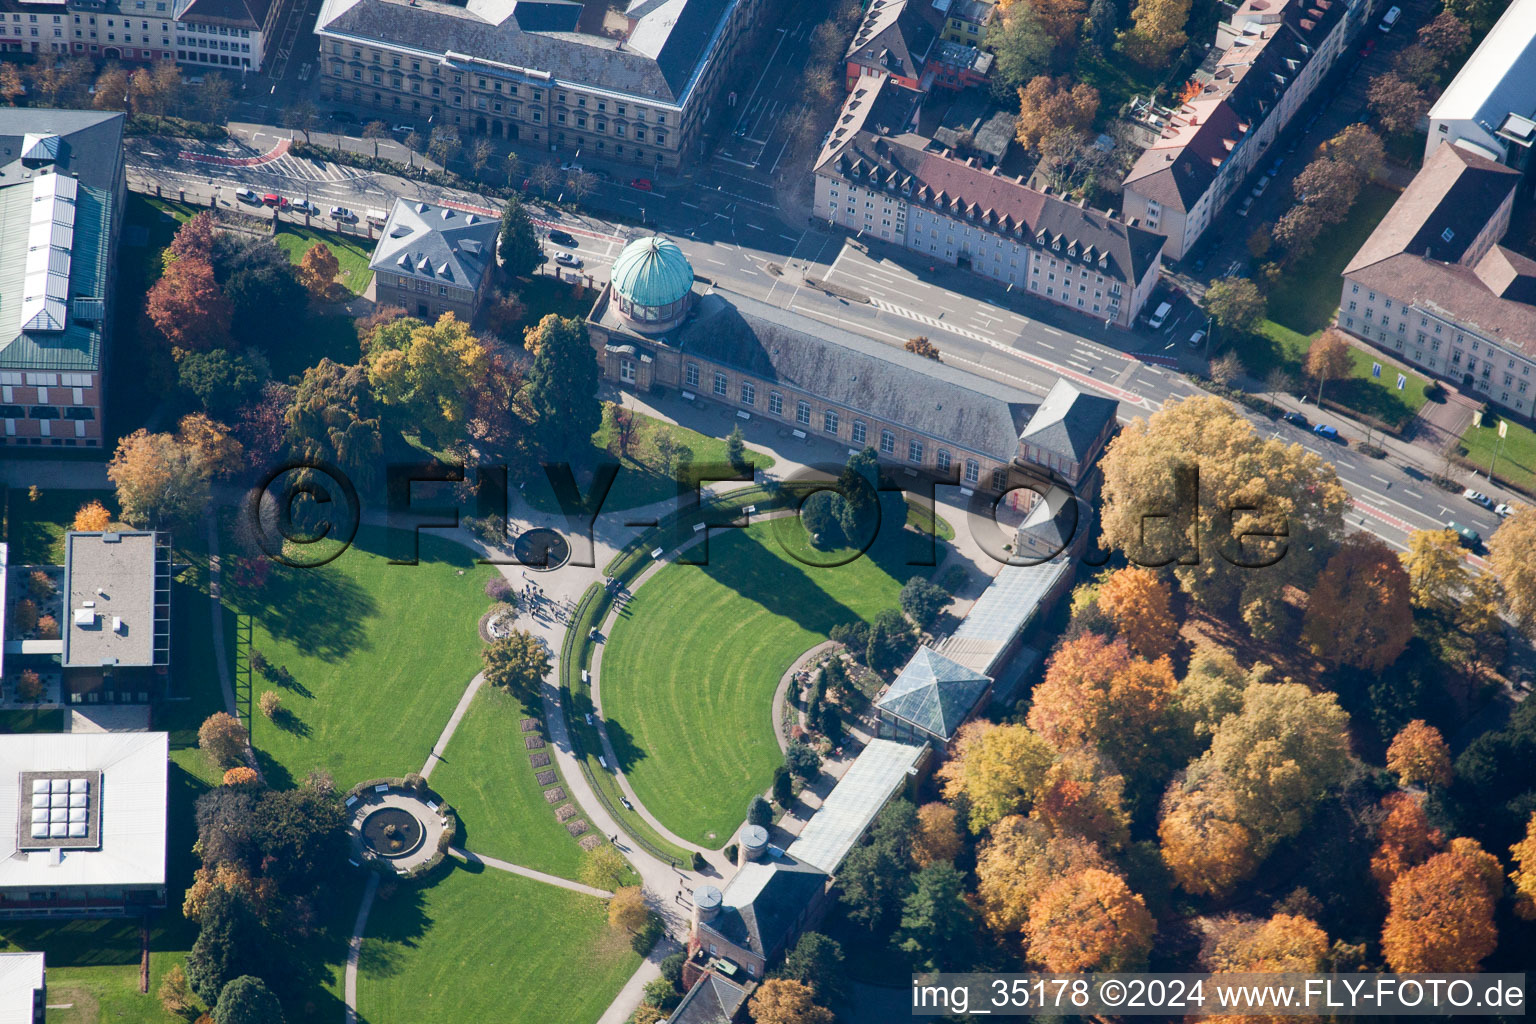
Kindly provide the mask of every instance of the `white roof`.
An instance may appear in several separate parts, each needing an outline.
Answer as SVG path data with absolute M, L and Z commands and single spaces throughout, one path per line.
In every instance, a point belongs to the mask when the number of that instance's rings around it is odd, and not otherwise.
M 45 973 L 45 955 L 39 952 L 0 953 L 0 1022 L 23 1024 L 29 1024 L 34 1018 L 34 993 L 43 988 Z
M 168 756 L 168 735 L 163 732 L 47 733 L 0 735 L 0 888 L 165 884 Z M 100 848 L 19 851 L 18 819 L 24 796 L 20 790 L 21 772 L 101 772 Z M 24 794 L 30 808 L 31 794 Z
M 878 813 L 905 784 L 911 770 L 926 753 L 927 747 L 878 738 L 872 740 L 858 756 L 786 852 L 791 858 L 811 865 L 834 875 L 851 848 L 865 832 Z
M 66 303 L 68 299 L 77 183 L 73 178 L 54 173 L 39 176 L 33 180 L 33 201 L 30 222 L 21 308 L 21 330 L 26 331 L 62 332 L 66 325 Z
M 1507 113 L 1530 114 L 1536 110 L 1536 0 L 1514 0 L 1430 110 L 1429 120 L 1471 120 L 1481 122 L 1490 133 L 1496 131 Z

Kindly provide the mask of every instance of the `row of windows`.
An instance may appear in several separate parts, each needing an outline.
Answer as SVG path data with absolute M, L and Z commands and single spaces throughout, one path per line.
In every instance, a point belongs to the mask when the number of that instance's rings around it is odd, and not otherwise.
M 823 411 L 822 431 L 837 436 L 840 430 L 840 414 L 834 408 Z M 751 381 L 741 381 L 738 394 L 741 405 L 756 406 L 757 384 Z M 868 443 L 867 424 L 861 420 L 852 420 L 849 436 L 854 444 L 861 445 Z M 887 428 L 880 431 L 879 451 L 891 456 L 896 453 L 896 434 Z M 921 439 L 910 439 L 906 454 L 908 461 L 921 464 L 924 460 L 925 444 Z M 724 398 L 729 398 L 729 379 L 726 374 L 716 371 L 713 375 L 713 395 Z M 804 426 L 811 426 L 812 408 L 809 402 L 797 399 L 795 421 Z M 701 380 L 700 366 L 690 363 L 685 366 L 685 383 L 688 388 L 699 389 Z M 771 413 L 782 416 L 784 412 L 783 395 L 779 392 L 770 390 L 768 406 Z M 975 484 L 979 478 L 979 462 L 968 458 L 965 468 L 965 481 Z M 941 447 L 936 454 L 936 464 L 941 471 L 947 471 L 951 465 L 951 453 Z M 633 382 L 633 365 L 627 359 L 621 367 L 620 379 Z

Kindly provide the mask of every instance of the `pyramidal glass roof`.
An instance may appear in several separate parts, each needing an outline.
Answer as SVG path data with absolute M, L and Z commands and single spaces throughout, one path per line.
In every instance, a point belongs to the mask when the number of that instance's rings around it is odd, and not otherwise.
M 988 677 L 963 666 L 925 646 L 919 649 L 878 702 L 876 706 L 946 741 L 965 719 L 992 681 Z
M 681 300 L 690 292 L 693 282 L 693 269 L 679 247 L 669 239 L 653 236 L 636 240 L 628 244 L 616 259 L 611 276 L 614 292 L 638 306 L 663 307 Z

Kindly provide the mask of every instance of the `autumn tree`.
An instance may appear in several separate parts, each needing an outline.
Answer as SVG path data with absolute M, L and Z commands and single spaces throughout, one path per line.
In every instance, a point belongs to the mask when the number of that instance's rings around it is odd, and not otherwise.
M 1187 776 L 1171 786 L 1164 800 L 1158 830 L 1162 858 L 1177 884 L 1191 894 L 1224 897 L 1257 869 L 1260 860 L 1255 833 L 1241 821 L 1236 799 L 1217 785 L 1204 784 Z
M 1297 203 L 1274 223 L 1273 238 L 1285 251 L 1285 260 L 1289 263 L 1294 263 L 1310 253 L 1325 224 L 1317 208 L 1304 203 Z
M 330 289 L 340 272 L 339 260 L 324 242 L 318 242 L 306 251 L 297 269 L 298 280 L 316 300 L 323 300 L 328 296 Z
M 1209 922 L 1200 953 L 1200 964 L 1209 971 L 1221 973 L 1261 973 L 1314 972 L 1322 970 L 1329 951 L 1328 936 L 1311 918 L 1287 913 L 1278 913 L 1269 918 L 1259 919 L 1229 915 Z
M 107 468 L 107 475 L 114 485 L 122 518 L 131 524 L 142 526 L 190 521 L 202 510 L 208 499 L 210 478 L 216 466 L 208 461 L 208 453 L 196 444 L 170 434 L 152 434 L 141 428 L 120 441 Z
M 1415 130 L 1420 120 L 1424 118 L 1429 108 L 1429 99 L 1420 88 L 1393 70 L 1373 77 L 1370 81 L 1367 96 L 1369 107 L 1379 118 L 1383 127 L 1392 134 L 1408 134 Z
M 1368 533 L 1349 534 L 1320 575 L 1310 594 L 1301 637 L 1317 656 L 1336 665 L 1349 665 L 1377 674 L 1399 658 L 1414 633 L 1408 576 L 1396 554 L 1381 541 Z
M 994 824 L 977 854 L 977 897 L 984 921 L 1000 938 L 1023 940 L 1030 909 L 1049 885 L 1059 878 L 1090 868 L 1110 869 L 1110 865 L 1098 846 L 1079 836 L 1056 835 L 1042 822 L 1012 815 Z
M 807 985 L 798 981 L 782 978 L 769 978 L 760 985 L 749 1001 L 751 1017 L 755 1024 L 835 1024 L 833 1013 L 815 1004 L 815 992 Z
M 1304 365 L 1306 373 L 1319 384 L 1317 401 L 1320 405 L 1324 386 L 1328 381 L 1346 376 L 1352 368 L 1352 359 L 1349 345 L 1344 333 L 1336 328 L 1328 328 L 1309 348 Z
M 365 360 L 369 382 L 380 402 L 387 408 L 394 407 L 409 424 L 429 437 L 445 443 L 462 436 L 476 389 L 482 385 L 490 361 L 484 346 L 453 313 L 445 313 L 432 326 L 409 317 L 378 327 L 367 345 Z
M 1371 179 L 1380 171 L 1385 162 L 1385 147 L 1381 138 L 1365 124 L 1355 123 L 1347 126 L 1323 144 L 1323 151 L 1327 158 L 1353 171 L 1362 181 Z
M 26 88 L 17 65 L 9 62 L 0 65 L 0 97 L 7 105 L 14 106 L 17 98 L 25 93 Z
M 1477 972 L 1499 942 L 1493 915 L 1504 875 L 1498 861 L 1469 839 L 1457 839 L 1451 848 L 1404 872 L 1392 884 L 1389 901 L 1390 909 L 1381 934 L 1382 953 L 1394 972 Z
M 111 522 L 111 513 L 97 500 L 93 499 L 80 507 L 77 511 L 72 524 L 72 529 L 76 531 L 91 532 L 98 532 L 107 530 Z
M 1406 871 L 1419 865 L 1444 849 L 1445 841 L 1442 833 L 1430 825 L 1421 801 L 1409 793 L 1389 793 L 1383 800 L 1381 806 L 1386 813 L 1377 829 L 1377 848 L 1370 861 L 1370 871 L 1384 895 L 1389 895 L 1393 882 Z
M 1074 84 L 1068 77 L 1054 78 L 1038 75 L 1019 91 L 1020 112 L 1016 124 L 1016 138 L 1025 148 L 1034 149 L 1048 135 L 1059 130 L 1086 131 L 1092 124 L 1099 108 L 1099 93 L 1093 87 L 1080 83 Z
M 361 491 L 377 479 L 382 446 L 380 415 L 377 402 L 363 365 L 340 365 L 326 357 L 305 371 L 284 416 L 285 438 L 297 458 L 310 462 L 332 463 L 348 474 Z
M 1267 302 L 1254 282 L 1246 278 L 1233 277 L 1217 280 L 1207 289 L 1203 301 L 1203 307 L 1222 328 L 1245 334 L 1251 333 L 1264 318 Z
M 1463 562 L 1459 539 L 1453 530 L 1419 530 L 1410 535 L 1408 549 L 1401 557 L 1408 575 L 1410 599 L 1415 608 L 1447 612 L 1455 607 L 1457 596 L 1468 580 L 1468 574 Z
M 1328 462 L 1300 447 L 1264 437 L 1228 403 L 1212 395 L 1167 403 L 1147 420 L 1137 419 L 1125 427 L 1102 458 L 1104 504 L 1101 519 L 1105 544 L 1123 551 L 1134 565 L 1160 565 L 1183 559 L 1195 564 L 1175 564 L 1172 569 L 1182 588 L 1207 608 L 1229 609 L 1290 584 L 1310 584 L 1324 555 L 1342 534 L 1347 495 Z
M 1046 825 L 1054 834 L 1079 836 L 1108 849 L 1119 849 L 1128 841 L 1130 816 L 1125 807 L 1124 778 L 1101 756 L 1087 749 L 1069 749 L 1061 752 L 1048 771 L 1030 816 Z
M 583 854 L 579 880 L 584 884 L 600 890 L 615 892 L 620 888 L 629 871 L 629 865 L 622 855 L 612 845 L 602 844 Z
M 1364 178 L 1353 165 L 1324 156 L 1310 162 L 1293 180 L 1293 189 L 1301 202 L 1317 211 L 1323 223 L 1334 224 L 1343 222 L 1358 197 Z
M 1155 659 L 1171 653 L 1178 637 L 1178 624 L 1170 611 L 1171 589 L 1167 583 L 1146 569 L 1133 566 L 1111 572 L 1104 580 L 1098 592 L 1098 606 L 1110 617 L 1119 633 L 1140 657 Z
M 927 336 L 918 336 L 910 339 L 904 344 L 904 349 L 909 352 L 934 361 L 942 361 L 940 351 Z
M 526 631 L 515 630 L 508 636 L 494 640 L 481 649 L 486 679 L 489 683 L 525 698 L 537 698 L 542 683 L 550 668 L 548 652 L 541 639 Z
M 1510 856 L 1515 868 L 1509 875 L 1515 889 L 1515 911 L 1523 920 L 1536 920 L 1536 812 L 1533 812 L 1527 824 L 1524 837 L 1510 848 Z
M 1132 27 L 1120 34 L 1119 46 L 1127 56 L 1138 63 L 1148 67 L 1158 66 L 1167 62 L 1188 40 L 1185 28 L 1190 15 L 1191 0 L 1139 0 L 1131 13 Z
M 1403 727 L 1394 738 L 1387 751 L 1386 766 L 1406 785 L 1418 785 L 1444 787 L 1450 784 L 1452 777 L 1452 767 L 1449 749 L 1439 731 L 1421 719 L 1414 719 Z
M 1441 11 L 1434 19 L 1420 28 L 1417 35 L 1418 44 L 1424 47 L 1444 62 L 1448 62 L 1466 50 L 1471 44 L 1471 30 L 1469 25 L 1450 9 Z
M 1030 909 L 1027 926 L 1029 957 L 1047 970 L 1061 972 L 1096 971 L 1112 972 L 1140 970 L 1145 966 L 1156 927 L 1141 897 L 1132 891 L 1121 876 L 1101 869 L 1089 868 L 1061 878 L 1047 887 Z
M 258 782 L 259 778 L 254 770 L 246 766 L 242 765 L 227 769 L 222 776 L 221 784 L 227 786 L 238 786 Z
M 1249 678 L 1229 651 L 1215 644 L 1203 643 L 1193 652 L 1185 676 L 1175 689 L 1175 708 L 1183 727 L 1201 747 L 1207 742 L 1221 720 L 1241 709 L 1243 691 Z
M 207 261 L 194 258 L 181 258 L 172 262 L 146 295 L 146 313 L 153 324 L 176 349 L 202 350 L 227 345 L 232 314 L 229 303 L 216 280 L 212 266 Z
M 616 930 L 635 933 L 641 930 L 649 920 L 651 911 L 639 886 L 625 886 L 616 890 L 609 901 L 608 918 L 610 926 Z
M 1165 753 L 1164 744 L 1172 724 L 1170 713 L 1176 683 L 1167 657 L 1152 661 L 1132 656 L 1125 639 L 1106 640 L 1102 635 L 1090 632 L 1061 643 L 1048 661 L 1044 678 L 1034 691 L 1027 724 L 1054 748 L 1089 747 L 1098 750 L 1127 771 L 1134 772 L 1139 765 L 1154 763 Z
M 975 720 L 962 726 L 956 737 L 951 758 L 940 767 L 937 773 L 946 799 L 953 801 L 963 796 L 969 807 L 968 822 L 973 833 L 979 833 L 1007 815 L 1021 813 L 1031 806 L 1054 756 L 1052 746 L 1026 726 Z
M 17 631 L 23 634 L 31 632 L 37 627 L 39 620 L 39 614 L 37 604 L 31 598 L 24 598 L 16 602 L 12 610 L 12 624 Z
M 1490 565 L 1502 586 L 1507 609 L 1523 630 L 1536 636 L 1536 556 L 1536 505 L 1523 509 L 1502 523 L 1492 536 L 1488 544 Z
M 161 254 L 162 264 L 167 267 L 176 260 L 191 259 L 213 263 L 216 241 L 212 215 L 205 210 L 192 217 L 177 230 L 170 244 Z
M 991 77 L 992 96 L 1000 102 L 1012 101 L 1020 87 L 1048 70 L 1054 46 L 1053 40 L 1030 4 L 1016 3 L 1000 15 L 988 34 L 987 44 L 995 56 Z
M 212 476 L 231 477 L 245 466 L 243 445 L 234 437 L 226 425 L 202 413 L 190 413 L 178 421 L 176 439 L 179 444 L 189 449 L 200 462 L 208 468 Z
M 199 728 L 198 737 L 199 748 L 209 755 L 220 767 L 232 766 L 243 762 L 245 750 L 249 741 L 248 733 L 239 720 L 225 712 L 216 712 L 208 717 Z
M 918 834 L 914 837 L 913 858 L 920 868 L 941 861 L 953 861 L 962 849 L 961 839 L 958 831 L 956 810 L 949 805 L 937 801 L 927 803 L 918 809 Z
M 38 618 L 35 629 L 39 639 L 58 639 L 60 635 L 60 629 L 57 618 L 50 614 L 44 614 Z
M 1074 45 L 1088 9 L 1088 0 L 1030 0 L 1027 6 L 1033 9 L 1042 26 L 1058 46 L 1067 47 Z

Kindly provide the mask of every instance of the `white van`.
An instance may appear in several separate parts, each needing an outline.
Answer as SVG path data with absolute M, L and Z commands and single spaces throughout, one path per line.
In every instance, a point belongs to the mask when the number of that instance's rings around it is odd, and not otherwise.
M 1397 6 L 1393 6 L 1387 12 L 1379 26 L 1380 31 L 1384 33 L 1390 32 L 1400 18 L 1402 13 L 1401 8 Z
M 369 224 L 381 227 L 387 222 L 388 215 L 383 209 L 370 209 L 366 211 L 366 219 Z
M 1172 310 L 1172 305 L 1168 302 L 1162 302 L 1157 308 L 1148 321 L 1148 328 L 1155 330 L 1161 328 L 1167 317 Z

